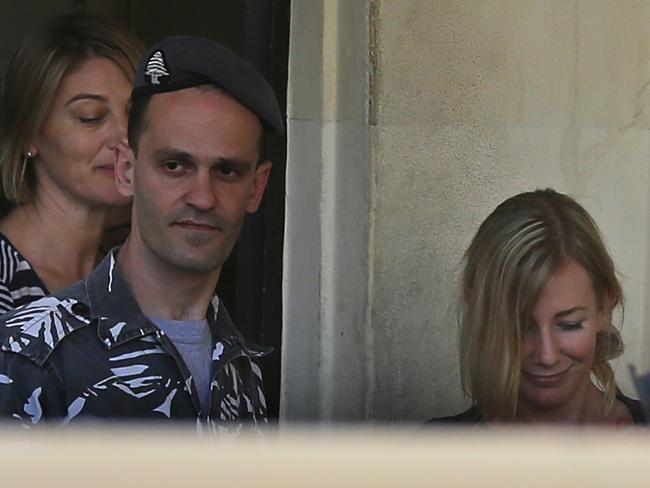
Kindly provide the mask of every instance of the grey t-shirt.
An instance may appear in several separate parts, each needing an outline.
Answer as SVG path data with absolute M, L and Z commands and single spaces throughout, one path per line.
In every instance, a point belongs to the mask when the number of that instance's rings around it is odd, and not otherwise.
M 169 338 L 178 350 L 192 375 L 199 396 L 202 412 L 209 412 L 210 406 L 211 361 L 212 345 L 212 340 L 207 320 L 191 320 L 187 321 L 169 320 L 157 318 L 150 318 Z

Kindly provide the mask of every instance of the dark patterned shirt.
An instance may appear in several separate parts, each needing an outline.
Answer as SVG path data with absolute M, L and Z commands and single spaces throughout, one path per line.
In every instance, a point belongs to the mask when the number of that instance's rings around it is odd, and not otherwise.
M 30 264 L 11 243 L 4 235 L 0 233 L 0 315 L 20 306 L 30 303 L 49 294 L 45 286 Z
M 26 426 L 53 418 L 64 424 L 84 419 L 171 419 L 192 421 L 213 427 L 220 432 L 239 430 L 243 424 L 254 427 L 266 421 L 266 409 L 260 369 L 254 360 L 270 352 L 244 341 L 215 295 L 209 308 L 207 317 L 213 341 L 211 368 L 211 409 L 203 413 L 191 373 L 169 338 L 144 316 L 116 267 L 112 251 L 88 278 L 52 296 L 43 298 L 10 312 L 0 320 L 0 416 L 19 420 Z

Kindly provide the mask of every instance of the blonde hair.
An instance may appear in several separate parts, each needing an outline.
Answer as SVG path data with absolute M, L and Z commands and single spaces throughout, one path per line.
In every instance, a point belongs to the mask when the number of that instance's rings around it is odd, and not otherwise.
M 138 39 L 123 27 L 103 19 L 84 14 L 67 14 L 53 18 L 22 43 L 13 55 L 8 65 L 3 90 L 3 117 L 0 153 L 0 177 L 5 198 L 15 204 L 25 203 L 32 197 L 34 186 L 34 173 L 26 154 L 27 147 L 46 120 L 53 97 L 62 79 L 68 71 L 87 59 L 94 57 L 104 57 L 114 62 L 132 82 L 143 46 Z
M 593 219 L 574 199 L 550 189 L 519 194 L 504 201 L 483 221 L 465 254 L 459 315 L 461 376 L 464 390 L 487 419 L 504 421 L 513 420 L 517 412 L 523 334 L 538 298 L 556 270 L 569 260 L 574 260 L 586 270 L 591 279 L 599 309 L 607 312 L 607 329 L 598 333 L 592 372 L 598 386 L 605 394 L 607 411 L 613 405 L 617 387 L 609 360 L 621 354 L 623 349 L 620 333 L 611 320 L 611 313 L 617 305 L 623 306 L 623 293 L 611 258 Z

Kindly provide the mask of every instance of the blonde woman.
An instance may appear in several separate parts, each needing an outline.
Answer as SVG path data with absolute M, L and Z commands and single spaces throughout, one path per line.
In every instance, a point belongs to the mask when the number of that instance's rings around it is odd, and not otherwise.
M 623 295 L 613 262 L 590 215 L 572 198 L 549 189 L 516 195 L 500 204 L 483 222 L 465 254 L 460 313 L 460 355 L 462 384 L 472 402 L 472 408 L 460 414 L 435 421 L 479 423 L 508 422 L 527 422 L 628 425 L 645 422 L 639 402 L 623 395 L 618 388 L 609 361 L 622 353 L 623 346 L 619 332 L 612 322 L 612 311 L 623 304 Z
M 14 206 L 0 221 L 0 314 L 65 287 L 89 274 L 103 255 L 102 246 L 108 229 L 117 222 L 128 221 L 129 200 L 119 194 L 114 181 L 114 167 L 119 142 L 125 141 L 131 84 L 142 47 L 139 41 L 126 30 L 105 20 L 81 14 L 58 16 L 46 24 L 18 48 L 8 65 L 3 92 L 3 120 L 0 144 L 0 172 L 4 197 Z

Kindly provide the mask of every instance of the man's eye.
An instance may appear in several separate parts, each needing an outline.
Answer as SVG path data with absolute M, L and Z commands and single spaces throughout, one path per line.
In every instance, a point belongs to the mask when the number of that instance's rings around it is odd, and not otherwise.
M 239 173 L 237 169 L 233 167 L 226 165 L 218 167 L 218 172 L 223 176 L 228 178 L 232 178 L 236 177 Z
M 185 169 L 184 165 L 180 162 L 176 161 L 170 161 L 163 163 L 163 167 L 167 172 L 172 173 L 179 173 Z

